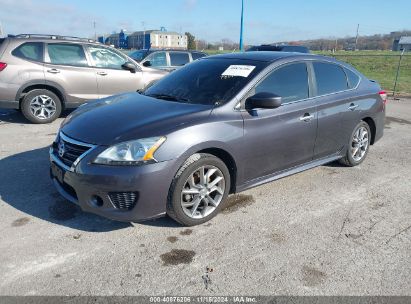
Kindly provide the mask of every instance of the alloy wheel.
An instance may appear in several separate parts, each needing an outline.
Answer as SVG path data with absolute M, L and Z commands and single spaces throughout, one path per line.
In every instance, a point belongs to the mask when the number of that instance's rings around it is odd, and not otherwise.
M 369 133 L 367 129 L 363 126 L 362 126 L 356 131 L 355 132 L 352 140 L 351 149 L 351 155 L 353 159 L 357 162 L 361 161 L 364 156 L 366 153 L 369 146 Z
M 57 109 L 55 101 L 50 97 L 46 95 L 38 95 L 33 98 L 30 102 L 30 110 L 33 115 L 37 118 L 41 120 L 45 120 L 50 118 L 55 114 Z
M 225 181 L 223 173 L 217 167 L 210 165 L 206 165 L 200 167 L 190 174 L 185 183 L 181 193 L 181 205 L 184 212 L 188 217 L 195 219 L 201 219 L 211 214 L 218 207 L 222 200 L 225 192 Z

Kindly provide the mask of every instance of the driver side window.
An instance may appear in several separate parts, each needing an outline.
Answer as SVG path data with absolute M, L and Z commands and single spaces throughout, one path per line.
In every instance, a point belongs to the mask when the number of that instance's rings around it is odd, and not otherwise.
M 114 51 L 108 48 L 101 47 L 89 46 L 89 51 L 96 67 L 102 68 L 117 69 L 121 70 L 124 63 L 127 62 L 126 58 L 122 56 Z
M 272 93 L 282 97 L 282 102 L 287 103 L 308 98 L 309 96 L 309 90 L 307 66 L 305 63 L 291 63 L 293 64 L 288 64 L 277 69 L 272 72 L 255 87 L 255 94 L 262 92 Z

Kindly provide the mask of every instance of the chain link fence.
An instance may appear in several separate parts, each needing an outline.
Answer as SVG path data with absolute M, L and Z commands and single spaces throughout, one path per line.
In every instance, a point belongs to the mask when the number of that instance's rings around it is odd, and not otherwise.
M 371 53 L 363 52 L 346 52 L 340 52 L 330 53 L 320 53 L 323 55 L 330 56 L 342 61 L 349 63 L 370 79 L 376 80 L 381 86 L 385 90 L 392 96 L 393 96 L 395 92 L 395 96 L 411 96 L 411 54 L 394 52 L 375 52 Z

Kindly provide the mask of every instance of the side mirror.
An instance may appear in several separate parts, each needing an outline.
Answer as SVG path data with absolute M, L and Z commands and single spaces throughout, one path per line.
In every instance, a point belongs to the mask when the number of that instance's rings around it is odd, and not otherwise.
M 260 92 L 248 98 L 247 99 L 245 103 L 245 108 L 248 110 L 259 108 L 272 109 L 280 107 L 282 103 L 282 97 L 272 93 L 264 92 Z
M 131 73 L 135 73 L 136 71 L 136 67 L 133 63 L 129 62 L 125 62 L 121 67 L 125 70 L 127 70 L 131 72 Z
M 144 62 L 143 61 L 143 66 L 147 67 L 151 67 L 152 65 L 150 61 L 148 60 Z

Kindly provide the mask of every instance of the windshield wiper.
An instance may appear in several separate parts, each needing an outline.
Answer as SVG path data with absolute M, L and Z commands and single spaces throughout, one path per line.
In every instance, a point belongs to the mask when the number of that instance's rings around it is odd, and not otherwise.
M 166 94 L 149 94 L 145 96 L 147 96 L 155 98 L 160 99 L 171 101 L 181 101 L 185 102 L 190 103 L 190 100 L 185 98 L 175 96 Z

